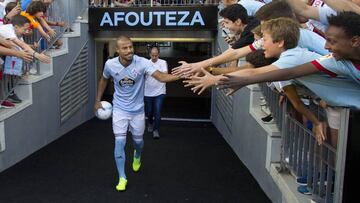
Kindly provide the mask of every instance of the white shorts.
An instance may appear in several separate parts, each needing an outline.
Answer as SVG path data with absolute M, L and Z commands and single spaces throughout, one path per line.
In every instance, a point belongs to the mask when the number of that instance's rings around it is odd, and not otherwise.
M 122 134 L 127 134 L 128 128 L 132 135 L 142 135 L 144 134 L 145 124 L 145 117 L 144 113 L 137 114 L 135 115 L 129 114 L 125 112 L 119 111 L 113 111 L 112 119 L 113 123 L 113 132 L 115 135 Z
M 328 107 L 325 109 L 327 116 L 328 124 L 330 128 L 339 130 L 340 126 L 340 120 L 341 108 L 332 107 Z

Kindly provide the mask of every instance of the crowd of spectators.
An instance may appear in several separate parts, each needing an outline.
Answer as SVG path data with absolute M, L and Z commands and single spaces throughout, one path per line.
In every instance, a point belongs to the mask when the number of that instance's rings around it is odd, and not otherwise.
M 219 55 L 212 58 L 194 63 L 181 62 L 181 66 L 172 70 L 173 74 L 187 78 L 185 87 L 190 87 L 194 93 L 200 94 L 208 88 L 214 86 L 228 91 L 227 95 L 231 95 L 244 86 L 261 82 L 267 82 L 268 86 L 281 96 L 279 106 L 286 97 L 291 105 L 289 114 L 294 117 L 307 128 L 312 130 L 319 145 L 326 143 L 336 150 L 338 139 L 338 133 L 340 126 L 340 113 L 342 108 L 360 109 L 360 1 L 356 0 L 275 0 L 271 1 L 231 0 L 223 0 L 224 8 L 219 12 L 225 40 L 229 45 L 229 49 Z M 238 60 L 246 56 L 246 64 L 231 65 L 225 68 L 216 66 Z M 325 118 L 321 118 L 308 107 L 313 104 L 317 105 L 325 113 Z M 308 194 L 310 190 L 306 189 L 299 189 L 303 194 Z
M 15 103 L 20 103 L 23 101 L 16 94 L 14 90 L 19 79 L 26 77 L 30 74 L 37 74 L 37 70 L 33 62 L 38 61 L 44 63 L 50 63 L 50 57 L 44 54 L 43 52 L 45 48 L 42 44 L 46 44 L 56 37 L 57 33 L 51 26 L 65 26 L 65 22 L 54 22 L 49 20 L 46 16 L 46 12 L 53 0 L 24 0 L 20 1 L 16 0 L 2 0 L 0 6 L 0 65 L 0 108 L 11 108 L 15 107 Z M 54 43 L 55 47 L 60 49 L 61 43 L 59 40 Z
M 182 62 L 181 66 L 174 68 L 172 74 L 187 78 L 187 86 L 191 86 L 194 92 L 200 94 L 206 89 L 213 86 L 229 90 L 228 95 L 232 94 L 244 86 L 260 82 L 268 82 L 269 86 L 283 98 L 287 98 L 292 106 L 292 114 L 306 127 L 312 129 L 319 145 L 328 142 L 333 148 L 337 149 L 338 132 L 340 125 L 340 112 L 342 108 L 360 109 L 360 0 L 354 0 L 238 0 L 222 0 L 224 8 L 219 13 L 224 31 L 224 41 L 229 44 L 229 49 L 217 56 L 206 60 L 194 63 Z M 36 51 L 39 45 L 35 43 L 29 44 L 23 41 L 23 36 L 32 35 L 34 29 L 40 34 L 42 39 L 49 41 L 57 34 L 50 26 L 64 26 L 64 22 L 54 22 L 47 20 L 44 13 L 52 0 L 25 0 L 21 1 L 1 1 L 4 8 L 4 15 L 0 15 L 0 53 L 1 57 L 0 81 L 6 77 L 11 76 L 7 82 L 13 83 L 18 78 L 28 74 L 24 68 L 24 64 L 31 63 L 35 60 L 49 64 L 50 58 L 41 52 Z M 202 4 L 210 1 L 174 1 L 99 0 L 92 0 L 89 4 L 96 7 L 129 7 L 137 4 L 170 5 L 185 3 Z M 12 102 L 22 102 L 11 88 L 0 94 L 0 107 L 12 107 Z M 323 109 L 326 115 L 326 122 L 320 119 L 308 107 L 310 103 L 314 103 Z M 246 57 L 246 64 L 234 64 L 226 68 L 219 68 L 215 66 L 235 61 Z
M 116 7 L 122 7 L 141 6 L 166 6 L 187 5 L 197 5 L 210 4 L 214 5 L 219 3 L 219 0 L 92 0 L 89 2 L 91 7 L 112 7 L 110 8 Z

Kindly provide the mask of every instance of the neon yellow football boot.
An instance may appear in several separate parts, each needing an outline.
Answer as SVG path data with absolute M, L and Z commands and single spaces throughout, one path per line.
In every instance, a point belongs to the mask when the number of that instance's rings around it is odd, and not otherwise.
M 135 150 L 134 152 L 134 156 L 132 166 L 134 172 L 138 172 L 140 170 L 141 164 L 140 157 L 138 158 L 135 157 Z
M 119 179 L 119 182 L 117 186 L 116 185 L 116 190 L 119 191 L 125 191 L 126 189 L 127 181 L 128 180 L 122 177 Z

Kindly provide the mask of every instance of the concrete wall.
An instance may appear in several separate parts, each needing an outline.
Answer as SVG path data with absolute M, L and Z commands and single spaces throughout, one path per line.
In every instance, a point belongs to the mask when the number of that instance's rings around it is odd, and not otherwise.
M 243 88 L 236 93 L 233 97 L 233 105 L 232 126 L 230 130 L 221 116 L 222 109 L 218 109 L 215 105 L 212 105 L 212 120 L 217 129 L 222 133 L 224 138 L 232 148 L 242 162 L 249 170 L 269 198 L 274 202 L 282 202 L 282 194 L 273 180 L 267 168 L 267 161 L 266 159 L 268 151 L 268 139 L 271 139 L 268 134 L 259 124 L 249 112 L 250 100 L 250 89 L 246 88 Z M 213 98 L 214 101 L 217 97 Z
M 0 172 L 15 164 L 39 149 L 57 139 L 77 126 L 93 117 L 92 108 L 95 95 L 95 80 L 94 51 L 94 46 L 91 40 L 88 42 L 89 54 L 89 72 L 88 76 L 89 94 L 89 102 L 87 103 L 68 120 L 64 123 L 60 124 L 59 106 L 60 102 L 59 95 L 59 84 L 61 79 L 64 75 L 75 59 L 80 50 L 89 38 L 88 29 L 88 24 L 81 24 L 81 36 L 68 38 L 68 49 L 69 53 L 64 55 L 58 56 L 53 58 L 53 76 L 44 79 L 32 84 L 32 97 L 33 101 L 31 105 L 4 121 L 6 146 L 6 150 L 0 153 Z
M 270 163 L 278 153 L 271 155 L 272 151 L 277 151 L 278 144 L 276 141 L 280 138 L 273 138 L 254 117 L 254 116 L 250 114 L 251 108 L 261 93 L 257 90 L 252 90 L 246 87 L 234 93 L 232 101 L 232 115 L 224 115 L 224 109 L 216 105 L 218 97 L 218 90 L 213 89 L 212 106 L 212 114 L 211 119 L 216 127 L 243 163 L 249 170 L 269 198 L 274 202 L 282 203 L 282 194 L 269 173 Z M 225 51 L 228 45 L 225 45 L 219 31 L 217 50 Z M 230 127 L 224 122 L 224 116 L 232 116 L 232 123 Z M 273 147 L 272 143 L 277 143 Z

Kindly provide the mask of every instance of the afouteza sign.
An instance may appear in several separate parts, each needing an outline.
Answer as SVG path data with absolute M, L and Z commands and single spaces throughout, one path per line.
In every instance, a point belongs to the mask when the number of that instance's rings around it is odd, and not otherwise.
M 103 31 L 107 30 L 111 31 L 127 30 L 196 30 L 217 30 L 217 15 L 218 11 L 216 6 L 193 6 L 191 7 L 179 6 L 177 7 L 141 7 L 119 8 L 89 8 L 89 27 L 90 31 Z

